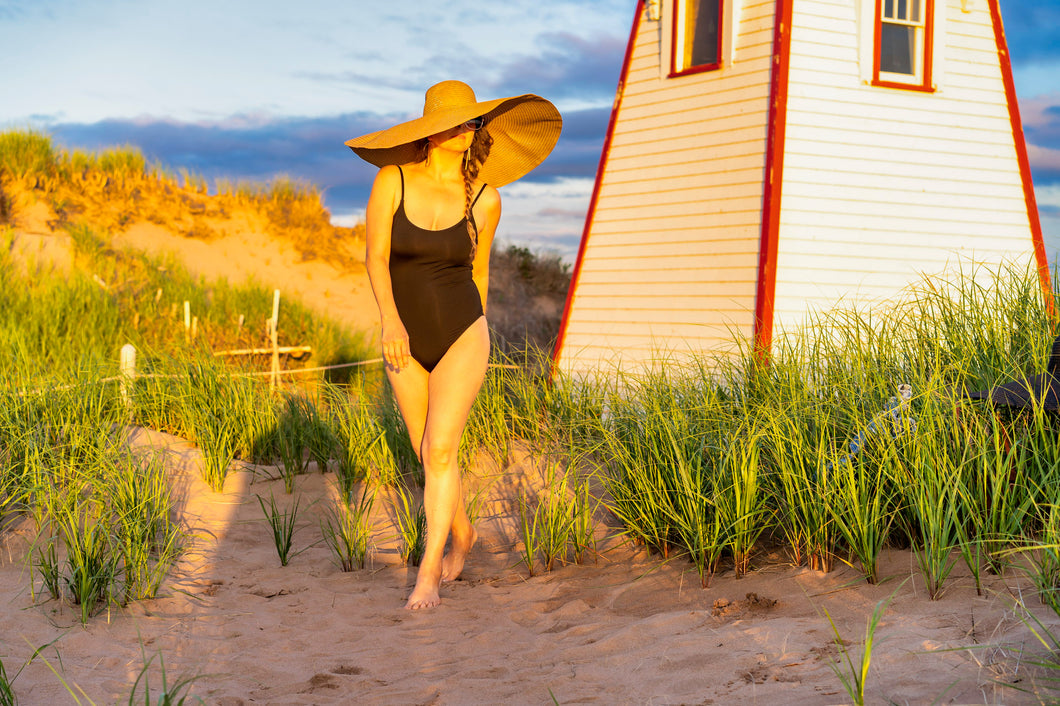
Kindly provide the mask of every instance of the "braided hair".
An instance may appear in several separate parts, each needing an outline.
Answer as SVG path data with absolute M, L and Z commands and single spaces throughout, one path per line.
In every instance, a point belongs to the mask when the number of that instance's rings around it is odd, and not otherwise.
M 473 195 L 473 184 L 478 175 L 482 165 L 488 157 L 493 141 L 485 126 L 475 132 L 474 138 L 466 153 L 463 165 L 463 172 L 465 191 L 465 214 L 468 233 L 472 242 L 471 257 L 473 260 L 477 252 L 478 238 L 478 229 L 474 222 L 471 210 Z

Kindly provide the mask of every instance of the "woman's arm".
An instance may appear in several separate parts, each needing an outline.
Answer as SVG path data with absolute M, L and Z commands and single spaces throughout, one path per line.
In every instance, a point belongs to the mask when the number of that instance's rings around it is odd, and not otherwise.
M 390 247 L 393 216 L 399 203 L 400 175 L 397 166 L 385 166 L 380 169 L 373 184 L 366 211 L 366 268 L 380 315 L 382 353 L 386 363 L 399 369 L 408 365 L 410 353 L 407 333 L 398 313 L 393 294 L 389 268 Z
M 480 224 L 478 234 L 478 243 L 475 257 L 472 265 L 474 282 L 479 291 L 484 313 L 487 308 L 487 299 L 489 279 L 489 265 L 491 246 L 501 214 L 501 201 L 497 189 L 487 185 L 474 209 L 475 223 Z

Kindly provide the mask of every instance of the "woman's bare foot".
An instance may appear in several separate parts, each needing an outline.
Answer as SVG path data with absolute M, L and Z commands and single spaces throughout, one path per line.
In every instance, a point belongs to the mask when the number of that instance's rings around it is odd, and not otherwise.
M 450 552 L 443 557 L 441 577 L 442 582 L 454 581 L 458 579 L 463 569 L 467 556 L 477 539 L 477 531 L 469 524 L 470 533 L 461 537 L 457 537 L 457 532 L 453 532 Z
M 438 606 L 441 602 L 439 591 L 440 577 L 438 572 L 421 565 L 417 578 L 416 584 L 406 603 L 405 608 L 409 610 L 418 610 L 432 608 Z

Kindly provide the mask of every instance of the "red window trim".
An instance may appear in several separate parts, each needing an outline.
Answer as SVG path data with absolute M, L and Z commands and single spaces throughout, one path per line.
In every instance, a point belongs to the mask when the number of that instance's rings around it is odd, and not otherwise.
M 723 40 L 724 32 L 724 0 L 718 0 L 718 10 L 717 25 L 718 29 L 717 46 L 717 57 L 716 62 L 692 66 L 682 69 L 677 69 L 677 29 L 679 18 L 680 3 L 687 0 L 674 0 L 672 7 L 671 40 L 671 60 L 668 78 L 672 78 L 705 72 L 719 69 L 722 65 Z
M 895 88 L 914 91 L 931 93 L 935 92 L 935 87 L 928 85 L 912 84 L 908 84 L 897 82 L 878 80 L 873 80 L 871 85 L 878 87 L 891 88 Z
M 892 81 L 880 78 L 880 61 L 882 22 L 881 18 L 883 0 L 876 0 L 875 5 L 874 25 L 873 76 L 871 85 L 880 87 L 901 89 L 924 92 L 936 92 L 932 82 L 933 44 L 934 20 L 934 0 L 923 0 L 925 17 L 924 28 L 923 67 L 923 75 L 922 82 L 917 84 Z

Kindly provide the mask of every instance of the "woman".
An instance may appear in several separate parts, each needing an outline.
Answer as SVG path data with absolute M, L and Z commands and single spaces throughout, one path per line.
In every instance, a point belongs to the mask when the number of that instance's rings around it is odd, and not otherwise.
M 489 338 L 485 315 L 490 247 L 502 211 L 497 187 L 519 178 L 541 163 L 555 145 L 562 125 L 559 114 L 549 102 L 533 94 L 478 103 L 471 88 L 458 81 L 445 81 L 427 89 L 423 117 L 346 142 L 357 155 L 381 168 L 373 184 L 366 212 L 366 266 L 380 314 L 382 350 L 386 371 L 413 446 L 425 470 L 424 505 L 428 538 L 415 585 L 405 607 L 412 610 L 438 606 L 440 582 L 458 578 L 477 535 L 465 510 L 457 459 L 460 440 L 471 407 L 485 375 L 489 354 Z M 451 533 L 452 541 L 448 555 L 443 550 Z

